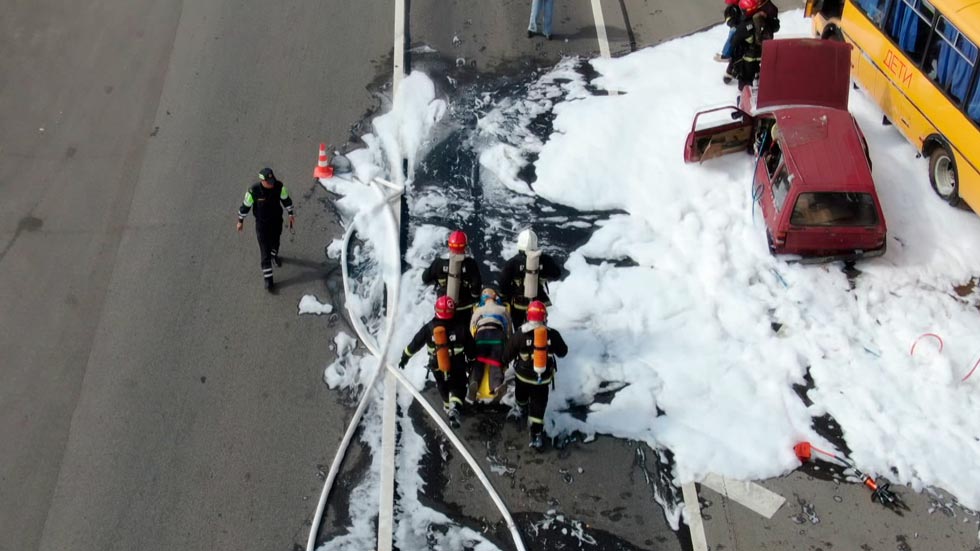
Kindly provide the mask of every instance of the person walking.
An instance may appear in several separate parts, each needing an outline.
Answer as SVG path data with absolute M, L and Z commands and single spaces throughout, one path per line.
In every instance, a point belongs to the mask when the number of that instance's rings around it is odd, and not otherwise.
M 437 296 L 447 295 L 453 298 L 456 305 L 455 321 L 464 327 L 468 325 L 473 307 L 479 301 L 482 280 L 478 264 L 472 257 L 466 255 L 468 239 L 464 231 L 456 230 L 450 234 L 447 242 L 448 248 L 448 255 L 436 258 L 422 274 L 423 285 L 431 285 L 435 287 Z
M 496 401 L 501 395 L 501 391 L 505 382 L 503 356 L 504 346 L 513 333 L 513 325 L 507 309 L 496 291 L 490 287 L 482 291 L 478 307 L 474 308 L 470 323 L 470 332 L 475 337 L 476 353 L 476 360 L 471 367 L 468 392 L 466 399 L 467 403 L 474 403 L 478 398 Z M 480 397 L 479 390 L 488 369 L 487 377 L 490 396 Z
M 427 346 L 429 355 L 428 367 L 432 372 L 440 395 L 443 401 L 443 408 L 453 428 L 460 428 L 460 407 L 466 395 L 468 361 L 476 358 L 476 351 L 473 339 L 467 328 L 454 322 L 455 302 L 449 296 L 440 296 L 435 303 L 435 316 L 418 330 L 403 352 L 398 367 L 404 369 L 410 358 L 424 346 Z
M 537 235 L 530 229 L 524 229 L 518 236 L 517 242 L 518 254 L 506 262 L 499 276 L 499 286 L 502 299 L 510 305 L 510 313 L 516 328 L 525 322 L 525 312 L 530 301 L 539 300 L 547 306 L 551 304 L 546 290 L 547 283 L 560 277 L 561 269 L 553 258 L 539 250 Z
M 527 32 L 528 39 L 536 35 L 543 35 L 547 40 L 551 40 L 552 36 L 552 24 L 554 0 L 532 0 L 529 24 Z M 540 19 L 542 26 L 537 25 Z
M 504 354 L 504 365 L 514 361 L 515 379 L 515 406 L 511 415 L 517 417 L 520 422 L 527 415 L 530 439 L 529 446 L 538 450 L 544 447 L 543 431 L 544 420 L 549 394 L 549 386 L 553 382 L 557 368 L 557 357 L 565 357 L 569 349 L 558 331 L 546 326 L 547 312 L 545 305 L 539 301 L 532 301 L 527 310 L 527 321 L 515 333 L 508 342 Z
M 293 203 L 286 186 L 276 178 L 272 168 L 265 167 L 259 173 L 260 181 L 252 185 L 246 192 L 238 213 L 237 231 L 242 232 L 244 225 L 244 221 L 250 210 L 254 209 L 256 232 L 261 258 L 261 267 L 266 291 L 273 292 L 274 286 L 272 262 L 279 268 L 282 264 L 279 254 L 280 241 L 283 225 L 282 213 L 284 207 L 288 215 L 289 228 L 293 228 L 295 221 Z

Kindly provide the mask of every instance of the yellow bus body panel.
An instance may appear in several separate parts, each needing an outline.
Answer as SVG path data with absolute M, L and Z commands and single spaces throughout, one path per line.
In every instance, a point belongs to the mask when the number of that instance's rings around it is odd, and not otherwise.
M 926 139 L 939 136 L 952 145 L 956 164 L 960 197 L 976 212 L 980 212 L 980 157 L 977 146 L 980 142 L 980 129 L 933 84 L 890 38 L 870 22 L 868 18 L 849 0 L 844 5 L 841 21 L 830 21 L 818 14 L 813 17 L 815 35 L 820 36 L 825 26 L 832 22 L 838 24 L 846 41 L 854 46 L 851 63 L 852 77 L 877 104 L 884 114 L 918 151 L 922 152 Z M 980 37 L 967 35 L 968 30 L 960 29 L 975 44 L 980 44 Z

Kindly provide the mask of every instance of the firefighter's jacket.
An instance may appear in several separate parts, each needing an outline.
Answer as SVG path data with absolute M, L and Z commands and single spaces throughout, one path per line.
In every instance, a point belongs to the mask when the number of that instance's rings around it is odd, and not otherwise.
M 510 338 L 504 353 L 504 366 L 513 360 L 516 377 L 523 382 L 531 384 L 547 384 L 551 382 L 557 367 L 556 357 L 565 357 L 568 352 L 568 347 L 558 331 L 548 327 L 548 357 L 546 370 L 539 377 L 533 368 L 534 336 L 534 329 L 542 325 L 540 322 L 527 322 Z
M 452 320 L 445 320 L 434 318 L 419 329 L 403 352 L 402 359 L 403 364 L 424 346 L 428 348 L 429 358 L 428 367 L 433 370 L 437 370 L 436 345 L 433 333 L 435 328 L 441 326 L 445 328 L 447 337 L 447 344 L 450 355 L 451 370 L 461 369 L 465 371 L 469 361 L 476 358 L 476 351 L 474 339 L 466 326 L 456 323 Z

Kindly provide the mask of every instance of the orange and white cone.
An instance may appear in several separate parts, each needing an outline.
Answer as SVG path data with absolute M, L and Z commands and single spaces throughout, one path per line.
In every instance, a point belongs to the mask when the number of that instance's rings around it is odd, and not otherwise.
M 333 167 L 329 165 L 329 160 L 326 151 L 326 144 L 320 144 L 319 149 L 318 163 L 313 173 L 314 178 L 331 178 L 334 173 Z

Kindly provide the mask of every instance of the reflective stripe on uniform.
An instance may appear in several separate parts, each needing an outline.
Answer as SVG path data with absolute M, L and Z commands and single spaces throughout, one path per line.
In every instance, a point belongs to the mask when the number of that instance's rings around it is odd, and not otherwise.
M 451 348 L 447 346 L 446 347 L 453 355 L 457 355 L 461 354 L 465 352 L 465 347 L 457 347 Z M 432 353 L 436 351 L 438 347 L 431 344 L 427 344 L 427 347 L 430 353 Z
M 450 399 L 450 407 L 452 407 L 452 404 L 462 404 L 462 400 L 459 398 L 455 396 L 451 396 Z
M 537 385 L 542 385 L 549 384 L 553 377 L 550 376 L 546 379 L 541 379 L 540 381 L 536 379 L 529 379 L 524 377 L 519 374 L 515 373 L 515 377 L 521 381 L 528 384 Z
M 251 191 L 246 191 L 243 201 L 243 205 L 250 208 L 253 206 L 254 202 L 253 195 L 249 192 Z
M 289 198 L 289 194 L 287 189 L 285 185 L 283 185 L 281 189 L 280 198 L 282 200 Z
M 533 417 L 529 417 L 529 422 L 533 424 L 544 424 L 544 420 L 541 418 Z

